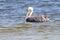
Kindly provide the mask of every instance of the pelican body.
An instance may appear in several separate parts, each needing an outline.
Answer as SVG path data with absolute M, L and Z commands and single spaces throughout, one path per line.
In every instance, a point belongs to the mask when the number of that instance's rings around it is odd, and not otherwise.
M 49 21 L 49 18 L 44 15 L 41 15 L 41 14 L 37 16 L 31 16 L 33 12 L 33 8 L 32 7 L 28 7 L 27 15 L 26 16 L 25 21 L 28 22 L 44 22 Z

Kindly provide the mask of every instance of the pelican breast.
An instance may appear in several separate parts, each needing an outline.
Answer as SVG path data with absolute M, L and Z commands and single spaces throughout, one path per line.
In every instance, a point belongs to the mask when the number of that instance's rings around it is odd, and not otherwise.
M 29 22 L 43 22 L 45 20 L 41 18 L 43 17 L 29 17 L 31 18 L 27 18 L 26 21 Z

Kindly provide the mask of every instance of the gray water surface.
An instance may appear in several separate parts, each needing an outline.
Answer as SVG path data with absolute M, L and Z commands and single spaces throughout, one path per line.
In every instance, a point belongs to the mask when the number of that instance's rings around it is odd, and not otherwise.
M 0 0 L 0 40 L 13 40 L 11 39 L 16 40 L 60 40 L 60 0 Z M 34 8 L 34 11 L 32 15 L 33 16 L 40 14 L 43 14 L 49 17 L 50 19 L 50 21 L 49 22 L 35 23 L 29 23 L 25 22 L 27 23 L 23 22 L 26 20 L 24 20 L 27 12 L 27 8 L 30 6 Z

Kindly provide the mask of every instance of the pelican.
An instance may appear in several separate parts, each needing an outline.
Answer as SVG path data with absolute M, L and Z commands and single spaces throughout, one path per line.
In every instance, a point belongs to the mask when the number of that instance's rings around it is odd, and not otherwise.
M 25 18 L 25 21 L 28 22 L 45 22 L 49 21 L 49 18 L 44 15 L 41 14 L 37 16 L 31 16 L 33 12 L 33 7 L 28 7 L 27 14 Z

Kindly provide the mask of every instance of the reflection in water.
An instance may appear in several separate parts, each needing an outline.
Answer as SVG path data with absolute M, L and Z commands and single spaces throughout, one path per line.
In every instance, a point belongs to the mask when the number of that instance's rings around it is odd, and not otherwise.
M 11 28 L 1 28 L 0 30 L 0 34 L 1 40 L 3 40 L 5 38 L 7 40 L 12 40 L 10 39 L 17 40 L 21 40 L 19 39 L 24 40 L 26 40 L 24 39 L 29 40 L 51 40 L 55 39 L 53 40 L 57 39 L 55 40 L 59 39 L 60 33 L 60 27 L 58 26 L 54 27 L 56 26 L 52 26 L 42 25 L 40 26 L 33 27 L 29 26 L 19 26 Z

